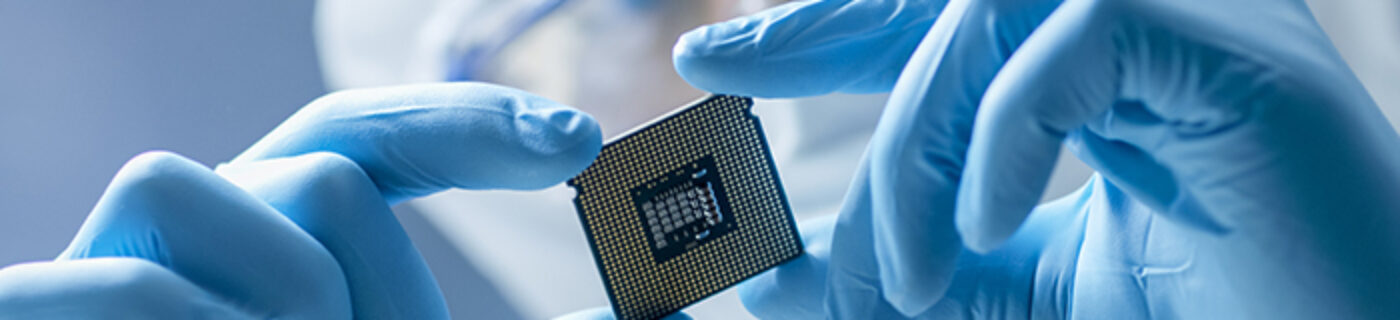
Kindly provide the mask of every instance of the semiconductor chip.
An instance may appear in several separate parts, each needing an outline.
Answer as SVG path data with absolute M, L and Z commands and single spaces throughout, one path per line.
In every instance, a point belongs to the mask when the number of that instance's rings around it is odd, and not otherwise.
M 714 94 L 683 107 L 607 142 L 593 164 L 567 183 L 578 192 L 574 200 L 617 319 L 653 319 L 662 317 L 800 255 L 802 250 L 796 227 L 758 118 L 751 113 L 752 99 Z

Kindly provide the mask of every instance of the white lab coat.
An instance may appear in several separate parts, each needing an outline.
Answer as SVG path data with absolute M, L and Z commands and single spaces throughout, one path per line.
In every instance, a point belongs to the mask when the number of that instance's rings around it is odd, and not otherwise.
M 609 137 L 701 95 L 683 84 L 671 71 L 669 49 L 674 35 L 706 21 L 676 18 L 676 13 L 694 9 L 668 5 L 642 10 L 619 1 L 577 1 L 566 4 L 525 30 L 492 59 L 479 79 L 515 86 L 585 109 L 601 120 Z M 538 191 L 450 191 L 409 202 L 500 289 L 505 298 L 527 318 L 545 318 L 609 303 L 572 203 L 573 190 L 561 185 Z M 394 1 L 338 0 L 321 2 L 317 23 L 323 66 L 331 86 L 346 88 L 441 80 L 440 70 L 451 63 L 445 47 L 475 42 L 490 42 L 491 28 L 510 25 L 510 18 L 538 1 Z M 793 100 L 760 100 L 755 109 L 768 135 L 789 200 L 799 221 L 836 212 L 883 105 L 883 95 L 838 96 Z M 1323 26 L 1394 124 L 1400 114 L 1400 2 L 1364 0 L 1328 1 L 1309 1 Z M 686 310 L 700 319 L 733 319 L 748 318 L 732 289 Z M 1079 187 L 1089 171 L 1064 151 L 1047 196 L 1058 196 Z

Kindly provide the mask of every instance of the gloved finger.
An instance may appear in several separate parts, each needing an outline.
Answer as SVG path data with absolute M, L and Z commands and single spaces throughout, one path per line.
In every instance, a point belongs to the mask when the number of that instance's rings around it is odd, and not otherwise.
M 959 265 L 958 275 L 948 293 L 953 302 L 944 299 L 924 313 L 910 317 L 965 315 L 969 317 L 980 314 L 1011 315 L 1031 312 L 1027 308 L 1041 307 L 1005 301 L 1028 301 L 1032 292 L 1023 290 L 1035 275 L 1057 278 L 1072 277 L 1071 270 L 1038 270 L 1035 259 L 1072 259 L 1056 266 L 1071 265 L 1077 254 L 1060 253 L 1047 256 L 1041 254 L 1050 241 L 1079 244 L 1081 232 L 1066 232 L 1065 228 L 1082 228 L 1083 208 L 1090 195 L 1092 180 L 1085 187 L 1056 201 L 1037 207 L 1027 222 L 1029 227 L 1018 231 L 1005 246 L 987 255 L 971 254 L 957 261 Z M 800 227 L 806 252 L 803 256 L 744 282 L 738 288 L 741 300 L 748 311 L 759 319 L 813 319 L 826 318 L 823 307 L 827 282 L 827 271 L 836 215 L 801 222 Z M 899 318 L 889 308 L 886 314 L 870 313 L 870 319 Z M 1060 287 L 1043 285 L 1036 294 L 1054 294 L 1045 291 Z M 1049 250 L 1079 250 L 1077 246 L 1055 247 Z M 1037 310 L 1038 314 L 1053 315 L 1055 310 Z M 1006 294 L 987 294 L 1002 291 Z
M 881 282 L 881 295 L 906 317 L 921 314 L 940 299 L 948 286 L 963 247 L 954 225 L 954 209 L 959 181 L 977 107 L 988 85 L 1009 56 L 1060 2 L 1055 0 L 1002 0 L 998 1 L 951 1 L 911 58 L 891 95 L 869 147 L 873 246 Z
M 451 188 L 486 189 L 537 189 L 556 184 L 576 174 L 590 164 L 601 147 L 601 132 L 596 122 L 585 113 L 519 90 L 482 83 L 442 83 L 344 91 L 325 96 L 303 108 L 230 163 L 236 163 L 291 156 L 320 151 L 341 154 L 357 163 L 378 187 L 388 202 L 393 203 Z
M 288 158 L 244 162 L 221 166 L 217 173 L 272 206 L 319 242 L 335 259 L 345 274 L 355 319 L 447 319 L 449 315 L 442 293 L 420 254 L 413 245 L 371 180 L 352 160 L 334 153 L 316 152 Z
M 679 74 L 693 86 L 711 92 L 761 97 L 792 97 L 817 95 L 834 92 L 882 92 L 890 90 L 907 59 L 947 1 L 844 1 L 828 0 L 791 2 L 753 15 L 695 29 L 681 36 L 673 51 L 673 61 Z
M 615 314 L 610 307 L 600 307 L 596 308 L 578 311 L 554 318 L 556 320 L 611 320 L 616 319 Z M 664 320 L 689 320 L 691 317 L 683 313 L 678 312 L 662 318 Z
M 1111 28 L 1103 27 L 1108 16 L 1100 1 L 1069 1 L 1060 6 L 1026 41 L 998 74 L 981 102 L 966 160 L 966 166 L 958 194 L 956 222 L 958 230 L 966 244 L 972 250 L 985 253 L 995 248 L 1015 231 L 1039 200 L 1056 161 L 1061 141 L 1070 130 L 1077 129 L 1091 117 L 1102 114 L 1115 101 L 1119 83 Z
M 869 157 L 860 163 L 837 218 L 831 239 L 824 313 L 827 318 L 844 319 L 850 318 L 895 319 L 904 318 L 883 299 L 881 293 L 882 281 L 877 270 L 872 230 L 871 193 L 869 178 Z
M 188 319 L 201 318 L 224 319 L 255 319 L 251 315 L 237 309 L 227 301 L 209 293 L 167 269 L 143 259 L 129 258 L 99 258 L 78 260 L 37 262 L 13 265 L 0 270 L 0 319 Z
M 1076 284 L 1074 276 L 1080 248 L 1084 242 L 1084 228 L 1095 183 L 1097 176 L 1078 190 L 1061 198 L 1037 206 L 1024 223 L 1003 246 L 984 254 L 966 251 L 959 257 L 958 264 L 952 283 L 942 299 L 927 311 L 913 318 L 924 319 L 966 319 L 981 318 L 998 319 L 1027 318 L 1031 319 L 1063 317 L 1070 303 L 1057 298 Z
M 743 304 L 750 313 L 761 319 L 818 319 L 824 317 L 823 300 L 826 294 L 828 267 L 832 233 L 836 220 L 836 214 L 800 222 L 799 228 L 804 246 L 804 255 L 746 281 L 738 287 L 738 293 Z
M 132 159 L 118 173 L 69 246 L 60 256 L 60 260 L 106 257 L 133 257 L 151 261 L 167 268 L 187 280 L 230 304 L 252 311 L 287 317 L 344 319 L 350 316 L 350 302 L 343 274 L 333 257 L 314 239 L 272 208 L 195 162 L 170 153 L 148 152 Z

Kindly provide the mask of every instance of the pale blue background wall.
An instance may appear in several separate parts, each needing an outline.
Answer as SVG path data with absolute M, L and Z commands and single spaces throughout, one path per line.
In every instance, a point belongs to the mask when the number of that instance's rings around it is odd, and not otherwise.
M 239 1 L 53 1 L 0 0 L 0 266 L 27 260 L 51 258 L 66 245 L 115 172 L 129 158 L 146 149 L 170 149 L 209 165 L 230 158 L 302 105 L 323 93 L 315 52 L 310 18 L 314 2 L 263 0 Z
M 111 178 L 127 159 L 147 149 L 169 149 L 211 166 L 234 156 L 301 106 L 324 92 L 316 58 L 311 23 L 314 2 L 273 0 L 218 1 L 148 0 L 144 1 L 0 0 L 0 266 L 26 261 L 50 259 L 65 247 Z M 494 319 L 520 318 L 479 273 L 424 220 L 408 212 L 401 220 L 433 268 L 455 314 Z

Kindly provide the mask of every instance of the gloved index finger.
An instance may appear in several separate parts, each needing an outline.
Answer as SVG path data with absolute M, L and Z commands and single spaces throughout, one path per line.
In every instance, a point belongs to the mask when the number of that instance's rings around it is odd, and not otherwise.
M 1044 21 L 1007 62 L 988 88 L 979 108 L 966 158 L 966 165 L 958 192 L 955 221 L 959 232 L 968 248 L 984 254 L 998 247 L 1017 230 L 1040 198 L 1055 164 L 1061 143 L 1066 135 L 1109 108 L 1119 93 L 1120 78 L 1111 28 L 1102 26 L 1105 12 L 1093 2 L 1070 1 L 1061 6 Z
M 482 83 L 442 83 L 344 91 L 324 96 L 300 110 L 231 162 L 235 163 L 292 156 L 321 151 L 337 153 L 350 159 L 363 168 L 390 204 L 450 188 L 487 189 L 536 189 L 556 184 L 576 174 L 591 163 L 601 147 L 601 133 L 596 122 L 583 112 L 519 90 Z
M 1009 10 L 1007 2 L 957 1 L 948 5 L 905 67 L 876 130 L 866 154 L 869 160 L 868 191 L 871 221 L 866 235 L 878 263 L 866 271 L 880 274 L 880 296 L 906 318 L 923 314 L 942 299 L 952 282 L 958 261 L 963 254 L 963 245 L 955 227 L 955 208 L 961 175 L 978 105 L 992 80 L 1015 49 L 1053 9 L 1057 1 L 1021 1 Z M 842 292 L 831 292 L 834 299 L 854 299 L 860 297 Z M 839 252 L 833 252 L 833 260 L 845 259 Z
M 882 92 L 890 90 L 908 58 L 947 1 L 857 1 L 807 1 L 788 3 L 753 15 L 702 27 L 684 34 L 673 49 L 673 60 L 679 74 L 692 85 L 709 92 L 771 98 L 809 96 L 837 92 L 861 93 Z

